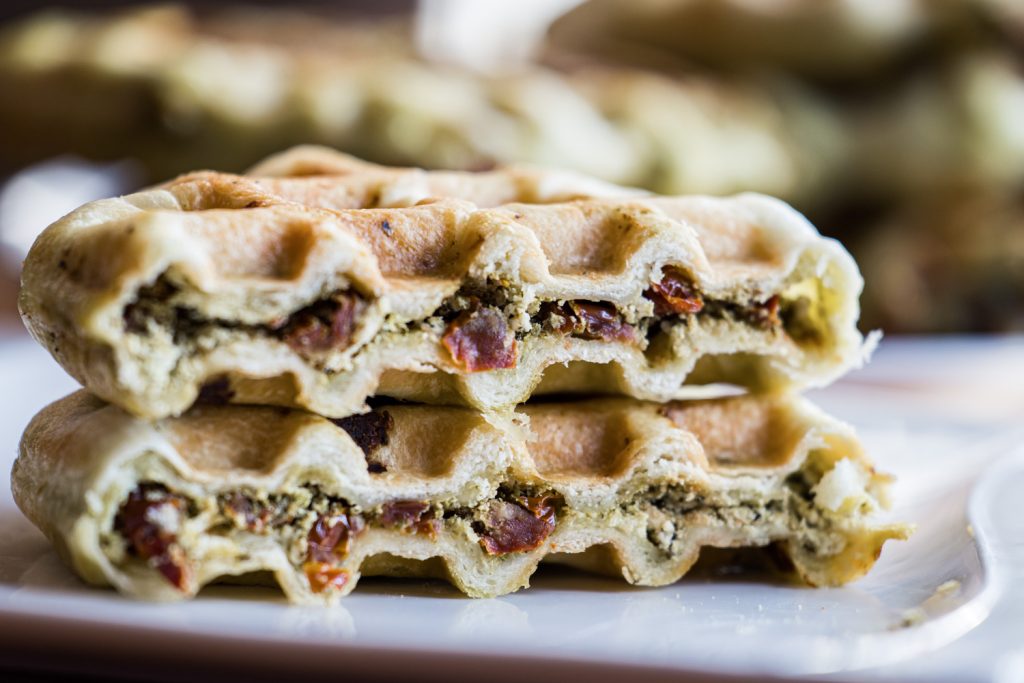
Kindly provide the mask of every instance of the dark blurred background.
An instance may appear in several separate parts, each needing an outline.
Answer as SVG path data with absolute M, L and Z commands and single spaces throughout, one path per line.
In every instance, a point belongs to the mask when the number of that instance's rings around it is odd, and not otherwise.
M 0 174 L 0 316 L 13 321 L 17 267 L 32 237 L 59 215 L 92 198 L 125 192 L 199 167 L 239 172 L 269 154 L 298 143 L 323 143 L 377 162 L 440 168 L 479 169 L 513 161 L 552 164 L 664 193 L 728 194 L 751 190 L 781 196 L 852 250 L 865 274 L 864 325 L 898 333 L 1001 332 L 1024 330 L 1024 4 L 1016 0 L 614 0 L 496 3 L 391 0 L 382 2 L 140 4 L 131 2 L 3 3 L 0 14 Z

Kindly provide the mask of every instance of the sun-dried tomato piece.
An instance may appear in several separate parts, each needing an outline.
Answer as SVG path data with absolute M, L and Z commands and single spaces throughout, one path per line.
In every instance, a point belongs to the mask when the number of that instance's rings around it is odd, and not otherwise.
M 567 304 L 561 304 L 551 301 L 541 303 L 538 320 L 547 325 L 548 328 L 566 335 L 574 333 L 576 326 L 579 322 Z
M 150 562 L 153 567 L 164 576 L 165 579 L 178 589 L 184 591 L 189 577 L 188 568 L 183 551 L 176 546 L 171 546 L 167 554 L 152 558 Z
M 764 302 L 752 304 L 745 311 L 745 317 L 748 322 L 763 329 L 768 329 L 781 324 L 781 320 L 779 316 L 780 298 L 778 295 L 774 295 Z
M 307 536 L 308 546 L 307 556 L 309 561 L 324 562 L 334 562 L 345 557 L 349 550 L 352 538 L 360 533 L 363 528 L 363 520 L 359 516 L 345 513 L 330 515 L 319 515 Z
M 344 511 L 344 513 L 328 515 L 320 514 L 307 535 L 308 546 L 307 557 L 303 567 L 312 590 L 318 593 L 328 588 L 341 589 L 348 583 L 349 573 L 336 565 L 348 554 L 353 537 L 357 536 L 364 528 L 363 518 Z
M 587 339 L 599 339 L 607 341 L 635 341 L 637 337 L 635 328 L 624 321 L 613 304 L 579 301 L 570 301 L 560 305 L 553 302 L 546 302 L 542 305 L 540 314 L 551 328 L 563 334 L 569 334 Z
M 190 574 L 183 551 L 177 545 L 177 534 L 165 528 L 162 523 L 168 515 L 180 517 L 188 508 L 185 497 L 171 493 L 161 484 L 140 484 L 121 506 L 114 520 L 114 528 L 126 541 L 129 553 L 142 559 L 158 571 L 173 585 L 180 590 L 184 591 Z
M 219 501 L 224 514 L 230 518 L 238 525 L 251 531 L 262 531 L 264 521 L 258 513 L 252 500 L 239 492 L 233 492 L 223 497 Z
M 277 333 L 292 349 L 301 354 L 314 353 L 346 348 L 350 343 L 355 330 L 357 313 L 360 307 L 358 296 L 348 293 L 342 293 L 328 300 L 319 301 L 291 315 Z
M 556 522 L 556 514 L 553 497 L 547 495 L 535 497 L 518 497 L 513 501 L 497 500 L 491 501 L 484 519 L 477 529 L 482 546 L 489 555 L 502 555 L 514 552 L 523 552 L 537 548 L 554 530 Z
M 574 317 L 578 322 L 574 331 L 575 335 L 588 339 L 599 339 L 607 341 L 632 341 L 636 339 L 636 333 L 634 327 L 624 322 L 614 305 L 605 303 L 601 303 L 578 301 L 569 301 L 568 305 Z
M 644 296 L 653 302 L 655 315 L 661 316 L 696 314 L 702 310 L 704 305 L 703 299 L 689 275 L 678 267 L 668 266 L 663 271 L 661 281 L 653 284 L 644 292 Z
M 367 457 L 369 472 L 383 472 L 387 468 L 382 464 L 370 458 L 380 447 L 388 445 L 389 440 L 389 431 L 394 425 L 393 416 L 386 410 L 382 410 L 336 419 L 330 421 L 345 430 Z
M 449 352 L 456 365 L 468 372 L 475 372 L 516 367 L 516 344 L 514 336 L 510 333 L 504 314 L 495 308 L 487 307 L 478 307 L 463 312 L 447 326 L 442 342 Z
M 514 500 L 524 507 L 531 511 L 535 516 L 540 517 L 550 514 L 553 516 L 556 501 L 561 500 L 558 496 L 550 494 L 542 494 L 537 496 L 516 496 Z
M 320 593 L 327 589 L 340 590 L 348 583 L 350 576 L 348 571 L 326 562 L 308 561 L 302 565 L 311 589 L 315 593 Z
M 385 526 L 396 527 L 403 530 L 436 538 L 441 526 L 440 520 L 436 519 L 429 503 L 424 501 L 408 500 L 400 500 L 383 504 L 379 520 L 381 524 Z

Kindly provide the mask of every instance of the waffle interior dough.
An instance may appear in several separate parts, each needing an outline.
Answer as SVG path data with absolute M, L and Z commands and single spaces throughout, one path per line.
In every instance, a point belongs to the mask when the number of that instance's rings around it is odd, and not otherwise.
M 27 429 L 12 476 L 15 501 L 83 578 L 146 599 L 171 600 L 194 595 L 202 585 L 219 578 L 270 572 L 292 602 L 330 602 L 351 590 L 361 575 L 444 577 L 470 596 L 496 596 L 524 587 L 542 559 L 616 575 L 639 585 L 664 585 L 686 574 L 702 548 L 779 545 L 806 582 L 836 586 L 859 577 L 872 566 L 885 540 L 905 537 L 909 528 L 878 522 L 888 478 L 873 471 L 849 429 L 796 397 L 762 396 L 659 406 L 623 399 L 527 405 L 508 420 L 487 419 L 464 408 L 393 405 L 359 417 L 333 421 L 303 412 L 268 407 L 202 406 L 179 418 L 146 423 L 81 391 L 44 409 Z
M 749 194 L 732 198 L 627 196 L 558 201 L 572 195 L 572 177 L 541 173 L 524 183 L 521 169 L 475 175 L 381 170 L 383 180 L 367 184 L 365 173 L 262 178 L 200 172 L 137 194 L 87 204 L 44 230 L 25 262 L 20 304 L 27 327 L 73 376 L 104 399 L 149 419 L 182 413 L 206 387 L 224 384 L 233 401 L 303 407 L 333 418 L 363 411 L 365 397 L 377 394 L 422 402 L 467 404 L 487 411 L 508 408 L 535 393 L 598 391 L 660 401 L 732 390 L 822 385 L 861 361 L 868 349 L 856 328 L 861 280 L 853 260 L 837 242 L 822 237 L 799 214 L 777 200 Z M 474 199 L 493 198 L 494 179 L 511 183 L 522 202 L 485 209 L 463 198 L 421 199 L 431 185 Z M 578 186 L 580 195 L 595 191 L 589 180 Z M 397 208 L 353 208 L 395 203 Z M 602 185 L 611 194 L 632 192 Z

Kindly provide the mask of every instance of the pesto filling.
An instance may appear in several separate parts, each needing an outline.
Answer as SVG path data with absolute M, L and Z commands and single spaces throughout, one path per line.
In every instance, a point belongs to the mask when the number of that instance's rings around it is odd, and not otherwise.
M 641 527 L 652 551 L 670 559 L 689 549 L 688 536 L 696 529 L 721 529 L 735 531 L 740 539 L 764 531 L 770 541 L 790 540 L 814 555 L 831 556 L 843 550 L 846 540 L 827 514 L 815 505 L 810 474 L 799 470 L 766 495 L 739 489 L 710 494 L 679 484 L 666 484 L 639 492 L 616 511 L 573 510 L 556 494 L 517 484 L 503 484 L 492 497 L 467 507 L 450 501 L 395 500 L 367 510 L 309 484 L 284 492 L 270 492 L 244 487 L 200 499 L 193 499 L 156 482 L 143 482 L 121 505 L 101 543 L 110 560 L 121 567 L 145 562 L 182 591 L 188 590 L 190 538 L 198 536 L 228 537 L 269 536 L 283 548 L 296 570 L 305 570 L 315 593 L 327 589 L 315 583 L 323 567 L 339 567 L 366 528 L 391 529 L 435 540 L 444 533 L 469 534 L 479 540 L 480 552 L 501 558 L 538 548 L 562 520 L 575 515 L 611 526 Z
M 675 556 L 688 547 L 687 530 L 695 527 L 737 530 L 760 526 L 773 530 L 784 530 L 786 538 L 799 544 L 805 552 L 820 556 L 832 556 L 842 551 L 846 543 L 845 537 L 838 532 L 831 516 L 814 503 L 813 483 L 808 472 L 798 471 L 787 478 L 783 486 L 777 487 L 767 496 L 738 492 L 712 502 L 703 493 L 676 486 L 664 486 L 648 491 L 638 506 L 648 517 L 647 538 L 656 548 L 667 555 Z
M 763 301 L 734 301 L 703 298 L 699 291 L 694 294 L 701 299 L 701 309 L 695 313 L 656 315 L 648 298 L 622 310 L 609 302 L 574 300 L 536 300 L 527 304 L 510 288 L 492 285 L 480 287 L 465 287 L 448 298 L 426 318 L 407 322 L 387 317 L 380 333 L 422 331 L 440 335 L 461 313 L 482 307 L 499 311 L 506 327 L 502 332 L 518 340 L 552 334 L 628 342 L 644 351 L 657 336 L 686 321 L 726 320 L 770 333 L 783 333 L 800 345 L 819 344 L 824 337 L 823 316 L 812 299 L 803 293 L 790 298 L 775 296 Z M 289 345 L 312 366 L 328 374 L 339 370 L 330 359 L 349 348 L 367 302 L 360 296 L 349 291 L 336 291 L 278 320 L 258 325 L 205 316 L 194 308 L 180 303 L 177 286 L 164 274 L 154 284 L 141 288 L 137 296 L 123 311 L 124 330 L 131 335 L 162 340 L 178 349 L 179 358 L 214 348 L 228 336 L 237 334 L 276 339 Z M 339 324 L 340 311 L 348 317 Z

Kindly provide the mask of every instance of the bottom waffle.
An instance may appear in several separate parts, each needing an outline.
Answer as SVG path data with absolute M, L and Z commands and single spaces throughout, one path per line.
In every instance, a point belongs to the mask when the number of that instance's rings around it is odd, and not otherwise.
M 17 503 L 82 578 L 144 599 L 169 600 L 192 596 L 216 579 L 272 575 L 293 603 L 330 603 L 353 589 L 361 575 L 444 577 L 470 596 L 496 596 L 525 587 L 540 561 L 553 561 L 618 575 L 634 585 L 662 585 L 678 580 L 695 563 L 702 548 L 776 545 L 788 555 L 800 576 L 813 585 L 838 585 L 861 576 L 873 565 L 885 540 L 906 537 L 907 526 L 878 524 L 876 512 L 886 506 L 887 477 L 874 471 L 849 429 L 795 396 L 765 396 L 662 405 L 615 399 L 529 405 L 506 417 L 489 419 L 463 408 L 394 405 L 336 421 L 282 408 L 200 405 L 181 417 L 148 424 L 81 391 L 45 408 L 27 428 L 11 478 Z

